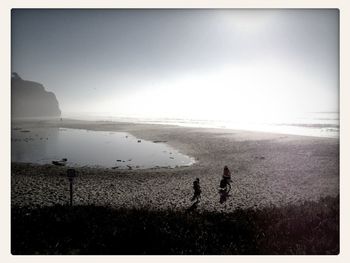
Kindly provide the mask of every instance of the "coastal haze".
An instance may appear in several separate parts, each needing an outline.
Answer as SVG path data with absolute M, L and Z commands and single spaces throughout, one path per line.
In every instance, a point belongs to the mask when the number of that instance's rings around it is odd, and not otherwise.
M 13 9 L 11 23 L 11 253 L 15 255 L 49 254 L 108 255 L 272 255 L 339 255 L 339 10 L 335 9 Z
M 338 10 L 332 9 L 308 10 L 263 10 L 231 9 L 201 10 L 17 10 L 12 10 L 12 71 L 18 73 L 22 78 L 40 82 L 57 96 L 64 117 L 87 117 L 98 119 L 109 117 L 131 117 L 146 120 L 150 118 L 159 120 L 168 119 L 227 121 L 237 124 L 237 128 L 267 123 L 296 124 L 295 119 L 309 118 L 311 112 L 338 113 L 339 75 L 338 57 L 339 49 Z M 333 120 L 338 121 L 338 116 Z

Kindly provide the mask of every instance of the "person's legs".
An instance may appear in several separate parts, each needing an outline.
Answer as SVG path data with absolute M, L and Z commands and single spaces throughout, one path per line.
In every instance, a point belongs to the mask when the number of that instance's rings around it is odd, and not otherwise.
M 227 193 L 229 193 L 231 189 L 231 187 L 230 183 L 227 183 L 227 189 L 228 187 Z
M 197 203 L 198 202 L 200 201 L 200 193 L 197 193 L 196 196 Z
M 191 199 L 191 201 L 194 201 L 196 198 L 196 196 L 195 193 Z

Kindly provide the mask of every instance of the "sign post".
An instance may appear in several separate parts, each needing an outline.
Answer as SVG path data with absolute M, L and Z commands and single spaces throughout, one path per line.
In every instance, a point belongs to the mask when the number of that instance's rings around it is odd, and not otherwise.
M 67 176 L 70 183 L 70 206 L 73 206 L 73 180 L 75 176 L 76 178 L 76 173 L 74 169 L 68 169 L 67 172 Z

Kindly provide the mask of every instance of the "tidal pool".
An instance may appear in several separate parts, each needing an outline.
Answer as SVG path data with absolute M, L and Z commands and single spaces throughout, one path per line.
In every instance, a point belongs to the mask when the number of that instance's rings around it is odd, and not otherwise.
M 11 162 L 19 162 L 45 164 L 50 164 L 54 161 L 59 161 L 66 157 L 67 161 L 65 165 L 75 167 L 87 166 L 92 167 L 107 167 L 115 169 L 140 169 L 158 167 L 165 167 L 188 166 L 194 163 L 194 159 L 179 152 L 163 142 L 157 141 L 148 141 L 136 138 L 130 134 L 123 132 L 94 131 L 79 129 L 55 128 L 38 128 L 24 129 L 17 127 L 13 127 L 11 133 Z

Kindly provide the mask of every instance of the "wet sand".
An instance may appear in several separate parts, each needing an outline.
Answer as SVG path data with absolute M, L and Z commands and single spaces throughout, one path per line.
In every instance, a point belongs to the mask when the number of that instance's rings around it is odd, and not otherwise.
M 198 210 L 219 211 L 231 211 L 237 208 L 276 206 L 285 206 L 311 200 L 316 201 L 322 197 L 330 196 L 334 197 L 339 194 L 339 139 L 310 137 L 219 129 L 191 128 L 167 125 L 121 123 L 111 122 L 96 122 L 69 120 L 62 121 L 30 122 L 12 123 L 12 127 L 20 127 L 24 128 L 56 126 L 60 127 L 107 131 L 121 131 L 128 132 L 141 139 L 166 141 L 170 145 L 185 154 L 195 158 L 196 163 L 190 167 L 168 168 L 158 168 L 142 170 L 120 170 L 82 167 L 77 169 L 78 175 L 74 183 L 74 203 L 104 205 L 115 207 L 145 207 L 151 209 L 187 209 L 193 204 L 190 200 L 193 194 L 192 183 L 196 177 L 200 178 L 202 197 Z M 69 200 L 69 185 L 66 175 L 67 168 L 50 165 L 43 165 L 12 163 L 11 176 L 11 205 L 26 206 L 42 206 L 58 204 L 67 204 Z M 232 173 L 232 190 L 226 202 L 220 204 L 218 191 L 224 165 L 228 166 Z

